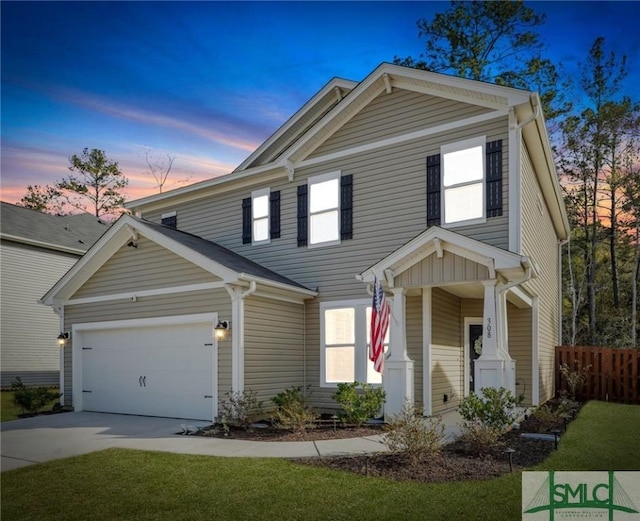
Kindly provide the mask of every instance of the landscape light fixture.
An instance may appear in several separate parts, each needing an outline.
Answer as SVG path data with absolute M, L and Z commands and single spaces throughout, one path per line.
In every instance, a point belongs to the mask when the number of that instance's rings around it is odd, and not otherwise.
M 70 336 L 68 332 L 62 332 L 57 336 L 58 345 L 63 348 Z

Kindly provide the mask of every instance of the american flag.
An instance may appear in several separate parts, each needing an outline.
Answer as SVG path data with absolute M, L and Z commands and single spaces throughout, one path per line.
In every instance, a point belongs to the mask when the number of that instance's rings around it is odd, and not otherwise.
M 383 290 L 377 278 L 374 280 L 373 299 L 371 319 L 371 341 L 369 353 L 369 358 L 374 364 L 375 371 L 382 373 L 383 369 L 384 351 L 384 341 L 389 325 L 390 309 Z

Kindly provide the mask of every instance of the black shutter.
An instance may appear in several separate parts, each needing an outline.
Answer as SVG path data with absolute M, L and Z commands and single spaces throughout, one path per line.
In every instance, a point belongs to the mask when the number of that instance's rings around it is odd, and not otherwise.
M 346 175 L 341 177 L 341 196 L 340 200 L 341 214 L 340 232 L 341 240 L 345 240 L 352 239 L 353 233 L 353 182 L 352 175 Z
M 251 197 L 242 200 L 242 217 L 243 221 L 242 226 L 242 240 L 243 244 L 247 244 L 252 242 L 252 201 Z
M 441 224 L 441 167 L 440 154 L 426 157 L 427 182 L 426 207 L 427 227 Z
M 306 184 L 298 186 L 297 191 L 297 217 L 298 231 L 297 236 L 298 246 L 306 246 L 308 243 L 308 200 L 307 198 L 308 188 Z
M 270 192 L 270 238 L 273 239 L 280 238 L 280 191 Z
M 502 216 L 502 140 L 498 140 L 486 143 L 486 214 L 488 218 Z
M 167 217 L 163 217 L 161 220 L 161 224 L 165 225 L 165 226 L 173 228 L 177 228 L 177 214 Z

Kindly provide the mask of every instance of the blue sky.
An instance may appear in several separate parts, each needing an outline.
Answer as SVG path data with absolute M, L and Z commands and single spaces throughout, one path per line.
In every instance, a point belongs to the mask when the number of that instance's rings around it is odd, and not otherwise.
M 194 182 L 230 172 L 333 76 L 360 81 L 379 64 L 399 56 L 417 56 L 423 45 L 417 34 L 416 21 L 447 9 L 448 3 L 437 2 L 1 2 L 2 201 L 17 202 L 30 184 L 48 184 L 68 174 L 68 157 L 81 152 L 84 147 L 104 149 L 110 159 L 117 160 L 130 182 L 130 199 L 158 192 L 152 177 L 144 174 L 146 149 L 158 158 L 162 152 L 176 155 L 172 176 L 173 182 Z M 536 11 L 548 14 L 542 30 L 549 57 L 561 63 L 574 78 L 595 37 L 606 36 L 607 48 L 629 57 L 632 72 L 624 84 L 627 94 L 636 94 L 640 79 L 640 2 L 529 2 Z

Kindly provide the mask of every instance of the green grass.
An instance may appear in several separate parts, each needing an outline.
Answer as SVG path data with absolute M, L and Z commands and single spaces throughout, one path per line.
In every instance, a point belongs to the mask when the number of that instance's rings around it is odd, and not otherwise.
M 10 391 L 0 392 L 0 421 L 8 421 L 17 419 L 18 415 L 22 412 L 20 407 L 13 403 L 13 399 L 14 393 Z
M 495 521 L 521 519 L 521 476 L 517 473 L 489 481 L 437 484 L 421 484 L 362 477 L 325 469 L 303 466 L 284 460 L 221 458 L 112 449 L 101 452 L 2 473 L 2 501 L 1 512 L 3 521 L 18 520 L 165 520 L 366 520 L 389 519 L 426 520 L 490 520 Z M 640 407 L 592 402 L 585 406 L 561 441 L 559 449 L 539 469 L 572 470 L 640 470 Z

